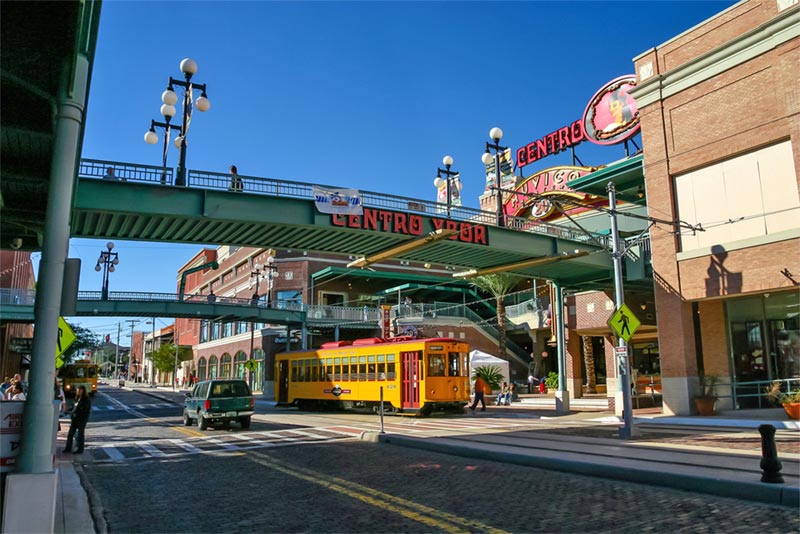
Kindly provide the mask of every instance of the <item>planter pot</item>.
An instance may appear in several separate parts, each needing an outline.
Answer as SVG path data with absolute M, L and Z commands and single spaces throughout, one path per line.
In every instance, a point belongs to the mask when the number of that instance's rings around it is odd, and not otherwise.
M 800 420 L 800 402 L 796 403 L 786 403 L 782 405 L 790 419 Z
M 715 410 L 716 398 L 710 397 L 699 397 L 694 399 L 697 407 L 698 415 L 703 416 L 711 416 L 715 415 Z

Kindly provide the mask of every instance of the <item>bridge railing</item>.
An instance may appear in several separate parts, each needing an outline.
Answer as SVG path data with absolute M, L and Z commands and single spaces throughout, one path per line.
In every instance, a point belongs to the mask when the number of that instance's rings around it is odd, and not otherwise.
M 32 289 L 4 288 L 0 288 L 0 306 L 4 305 L 8 306 L 12 305 L 17 306 L 34 306 L 35 301 L 36 290 Z
M 314 184 L 238 174 L 239 181 L 235 185 L 230 174 L 189 169 L 187 179 L 187 187 L 227 191 L 259 194 L 277 197 L 296 198 L 306 200 L 314 200 L 313 185 L 334 189 L 337 187 L 321 184 Z M 172 168 L 93 159 L 80 159 L 79 177 L 103 179 L 109 168 L 114 168 L 115 174 L 120 180 L 143 182 L 172 186 L 174 182 L 174 172 Z M 446 204 L 382 193 L 360 190 L 363 206 L 368 207 L 443 217 L 448 213 Z M 575 228 L 537 221 L 521 217 L 505 216 L 504 223 L 507 228 L 515 230 L 604 246 L 608 246 L 608 237 L 600 234 L 588 234 Z M 495 213 L 462 206 L 450 206 L 450 220 L 497 226 L 497 217 Z
M 108 169 L 114 169 L 114 176 L 120 181 L 131 181 L 155 183 L 161 185 L 173 185 L 174 181 L 174 169 L 167 167 L 155 166 L 120 162 L 103 160 L 81 159 L 78 174 L 81 177 L 98 178 L 103 179 L 108 173 Z
M 381 316 L 381 310 L 377 308 L 354 307 L 334 306 L 308 305 L 307 319 L 317 323 L 329 320 L 333 323 L 352 322 L 371 323 L 377 326 L 377 324 Z

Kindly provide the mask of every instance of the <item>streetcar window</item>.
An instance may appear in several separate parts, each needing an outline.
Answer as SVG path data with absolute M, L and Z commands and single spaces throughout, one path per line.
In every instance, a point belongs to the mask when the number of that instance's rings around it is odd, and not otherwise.
M 306 361 L 305 359 L 305 368 L 306 366 L 305 375 L 305 381 L 308 382 L 312 381 L 312 369 L 314 362 L 314 360 L 307 359 Z M 316 375 L 316 369 L 314 366 L 314 372 Z
M 318 366 L 314 364 L 316 363 L 316 362 L 312 360 L 311 372 L 310 381 L 314 382 L 318 381 Z
M 449 361 L 448 368 L 449 369 L 448 376 L 460 376 L 459 367 L 459 353 L 455 352 L 448 352 L 448 363 Z
M 350 357 L 350 380 L 353 381 L 357 381 L 358 379 L 358 371 L 357 358 L 355 357 Z
M 373 381 L 377 379 L 376 374 L 376 364 L 374 363 L 370 363 L 368 364 L 367 365 L 367 375 L 368 373 L 367 379 L 371 381 Z
M 378 355 L 377 358 L 378 363 L 383 363 L 385 360 L 385 356 L 383 355 Z
M 396 377 L 395 372 L 395 362 L 385 364 L 387 365 L 386 376 L 387 380 L 395 380 Z
M 348 381 L 349 379 L 349 365 L 345 364 L 341 366 L 340 371 L 340 380 L 344 381 Z
M 386 364 L 384 363 L 377 363 L 378 380 L 385 380 L 386 378 Z
M 469 374 L 468 353 L 461 353 L 462 366 L 461 367 L 461 376 L 469 376 Z
M 439 353 L 435 354 L 429 354 L 428 376 L 445 376 L 445 364 L 444 355 Z
M 298 365 L 297 367 L 298 362 L 296 361 L 292 361 L 291 376 L 291 380 L 295 383 L 298 379 Z
M 339 358 L 334 358 L 333 364 L 334 363 L 335 365 L 339 365 L 341 363 L 341 359 Z

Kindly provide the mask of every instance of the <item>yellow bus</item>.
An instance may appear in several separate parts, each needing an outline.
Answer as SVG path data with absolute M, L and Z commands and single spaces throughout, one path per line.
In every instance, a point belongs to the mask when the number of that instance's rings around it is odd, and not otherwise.
M 90 396 L 94 396 L 97 390 L 98 378 L 98 365 L 88 360 L 77 360 L 63 366 L 58 372 L 58 376 L 62 381 L 62 386 L 67 397 L 74 397 L 79 386 L 84 385 Z
M 297 406 L 301 409 L 364 409 L 378 413 L 380 408 L 380 392 L 383 387 L 384 413 L 409 413 L 425 416 L 436 410 L 451 410 L 460 412 L 469 401 L 470 390 L 468 357 L 469 347 L 467 343 L 449 338 L 413 339 L 405 337 L 387 339 L 374 338 L 329 342 L 316 349 L 277 353 L 275 362 L 276 400 L 279 406 Z

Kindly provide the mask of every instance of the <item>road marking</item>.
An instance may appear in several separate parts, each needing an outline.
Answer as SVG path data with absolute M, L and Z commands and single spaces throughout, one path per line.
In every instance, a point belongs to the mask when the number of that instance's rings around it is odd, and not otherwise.
M 270 457 L 264 454 L 254 452 L 246 456 L 256 463 L 293 477 L 313 483 L 373 506 L 402 516 L 446 532 L 460 533 L 465 532 L 482 531 L 494 534 L 506 534 L 506 532 L 481 522 L 461 517 L 379 491 L 373 488 L 290 464 Z
M 174 444 L 190 453 L 197 454 L 202 453 L 202 450 L 182 440 L 176 439 L 170 439 L 169 441 Z
M 138 445 L 146 451 L 153 457 L 163 457 L 167 455 L 165 453 L 150 443 L 148 442 L 143 442 Z
M 124 459 L 124 455 L 115 447 L 111 446 L 105 446 L 101 448 L 109 457 L 112 460 L 120 460 Z

